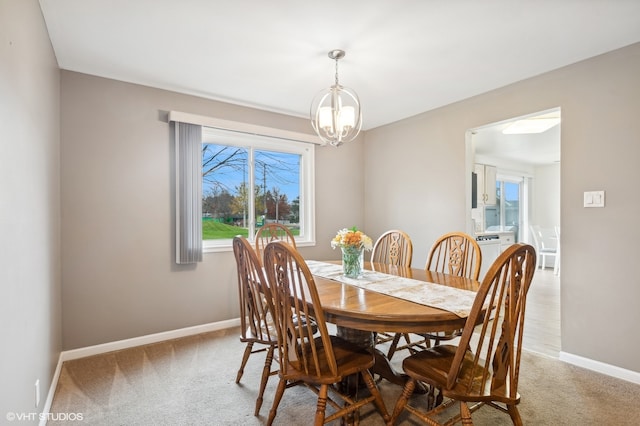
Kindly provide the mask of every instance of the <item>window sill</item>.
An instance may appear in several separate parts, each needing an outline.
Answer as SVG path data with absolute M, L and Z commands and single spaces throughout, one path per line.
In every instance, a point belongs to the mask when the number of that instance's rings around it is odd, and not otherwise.
M 230 240 L 229 244 L 220 245 L 212 246 L 207 246 L 203 247 L 203 254 L 223 252 L 229 252 L 233 251 L 232 245 Z M 316 241 L 296 241 L 296 248 L 305 247 L 312 247 L 316 246 Z M 250 245 L 254 246 L 254 242 L 252 240 Z

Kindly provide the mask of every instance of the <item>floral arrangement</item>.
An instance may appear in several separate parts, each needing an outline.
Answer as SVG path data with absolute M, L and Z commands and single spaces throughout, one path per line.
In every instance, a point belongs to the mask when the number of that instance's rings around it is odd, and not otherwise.
M 342 251 L 342 263 L 344 276 L 350 278 L 357 279 L 361 276 L 363 263 L 363 252 L 366 250 L 372 250 L 372 239 L 366 235 L 355 227 L 349 229 L 345 228 L 338 231 L 337 235 L 331 240 L 331 248 L 341 247 Z
M 337 235 L 331 240 L 331 246 L 334 250 L 337 247 L 344 248 L 372 250 L 373 240 L 355 227 L 349 229 L 345 228 L 338 231 Z

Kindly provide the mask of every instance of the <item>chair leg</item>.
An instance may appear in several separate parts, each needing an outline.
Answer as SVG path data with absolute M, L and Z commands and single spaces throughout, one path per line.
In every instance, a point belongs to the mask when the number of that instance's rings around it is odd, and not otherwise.
M 390 361 L 393 356 L 396 350 L 399 343 L 400 337 L 403 335 L 400 333 L 395 333 L 391 344 L 389 350 L 387 354 L 387 357 Z
M 397 350 L 399 343 L 401 337 L 404 337 L 405 341 L 405 345 L 403 347 L 409 350 L 413 354 L 418 352 L 412 348 L 412 342 L 409 333 L 396 333 L 390 346 L 387 356 L 388 360 L 392 360 L 391 359 Z M 418 341 L 417 344 L 421 344 Z
M 263 401 L 263 396 L 267 383 L 269 377 L 271 373 L 271 367 L 274 354 L 274 348 L 275 348 L 272 344 L 268 349 L 262 374 L 261 382 L 254 412 L 254 416 L 259 416 L 259 412 Z
M 407 403 L 410 396 L 412 395 L 416 385 L 416 381 L 412 378 L 408 378 L 406 382 L 400 397 L 397 401 L 392 414 L 391 419 L 387 423 L 387 425 L 394 425 L 397 419 L 404 409 Z
M 387 423 L 391 418 L 387 410 L 385 405 L 381 394 L 379 390 L 375 384 L 371 373 L 367 370 L 361 372 L 362 377 L 369 391 L 375 398 L 374 400 L 379 412 L 383 418 Z
M 414 354 L 418 352 L 418 351 L 414 349 L 414 347 L 419 345 L 422 343 L 420 341 L 416 342 L 412 342 L 409 333 L 403 333 L 403 336 L 405 340 L 407 349 L 412 354 Z
M 281 378 L 277 387 L 272 406 L 269 415 L 267 422 L 267 426 L 271 426 L 276 416 L 278 406 L 280 402 L 286 387 L 287 381 Z
M 442 399 L 441 394 L 442 396 L 441 390 L 437 388 L 434 386 L 429 386 L 428 389 L 426 396 L 427 402 L 427 409 L 430 410 L 434 409 L 437 406 L 442 402 Z M 437 395 L 436 391 L 438 391 Z
M 244 368 L 252 352 L 253 342 L 248 342 L 244 352 L 240 367 L 236 378 L 236 384 L 238 384 L 239 383 L 244 372 Z
M 461 424 L 464 426 L 472 426 L 473 422 L 471 416 L 471 412 L 468 406 L 465 402 L 460 402 L 460 406 Z
M 328 394 L 328 385 L 324 384 L 320 388 L 318 394 L 317 406 L 316 410 L 314 426 L 322 426 L 324 423 L 326 406 L 327 402 Z
M 517 408 L 515 405 L 507 405 L 507 409 L 510 416 L 514 425 L 515 426 L 522 426 L 523 424 Z

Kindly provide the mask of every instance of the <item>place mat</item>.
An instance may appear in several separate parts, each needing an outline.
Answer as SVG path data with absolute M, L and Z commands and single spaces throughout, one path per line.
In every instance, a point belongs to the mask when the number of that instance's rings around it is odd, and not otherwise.
M 476 295 L 474 291 L 465 290 L 429 282 L 396 276 L 374 271 L 363 270 L 360 278 L 356 279 L 348 278 L 343 275 L 341 265 L 310 260 L 306 262 L 312 274 L 325 278 L 406 300 L 412 302 L 445 310 L 453 313 L 462 318 L 466 318 L 470 312 Z

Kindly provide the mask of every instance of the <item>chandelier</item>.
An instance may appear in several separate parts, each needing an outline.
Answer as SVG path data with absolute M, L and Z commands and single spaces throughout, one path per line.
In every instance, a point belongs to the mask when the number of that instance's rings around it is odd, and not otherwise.
M 315 131 L 323 142 L 336 147 L 346 142 L 352 141 L 359 134 L 362 124 L 362 117 L 359 99 L 356 93 L 351 89 L 341 86 L 338 79 L 338 60 L 345 56 L 345 52 L 341 50 L 333 50 L 328 52 L 328 56 L 335 61 L 335 84 L 330 87 L 319 92 L 312 101 L 310 112 L 311 123 Z

